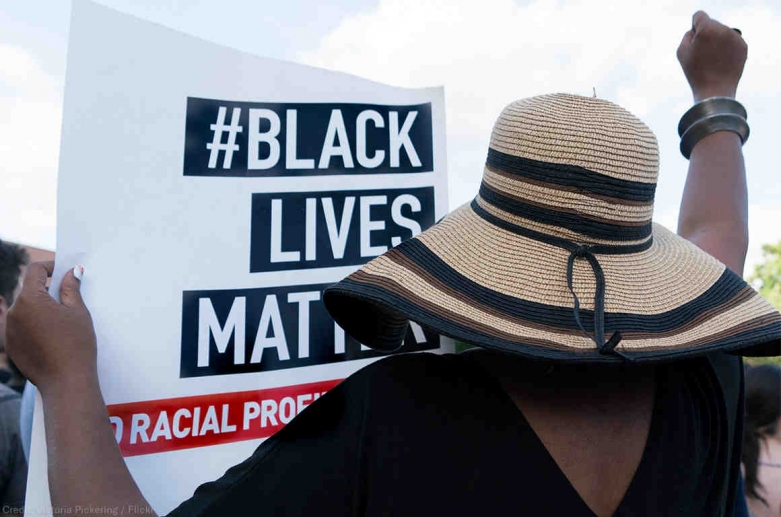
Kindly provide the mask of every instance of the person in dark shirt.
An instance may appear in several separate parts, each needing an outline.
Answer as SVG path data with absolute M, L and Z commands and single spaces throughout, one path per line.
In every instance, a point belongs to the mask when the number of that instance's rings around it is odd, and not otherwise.
M 261 515 L 414 515 L 731 516 L 738 510 L 743 401 L 741 353 L 777 351 L 781 338 L 781 316 L 741 280 L 747 240 L 747 198 L 740 137 L 732 131 L 705 132 L 693 147 L 677 235 L 650 223 L 659 160 L 655 137 L 642 122 L 618 106 L 599 99 L 558 94 L 521 100 L 507 107 L 495 125 L 479 196 L 427 231 L 401 244 L 327 290 L 323 298 L 334 319 L 360 342 L 384 351 L 398 348 L 410 321 L 477 346 L 461 355 L 401 355 L 378 361 L 344 380 L 217 481 L 203 485 L 172 516 Z M 148 508 L 117 449 L 97 380 L 95 335 L 79 289 L 80 267 L 64 275 L 58 304 L 43 289 L 52 264 L 31 266 L 24 290 L 10 317 L 9 346 L 21 369 L 39 386 L 44 404 L 52 502 L 58 506 Z M 696 100 L 735 96 L 747 48 L 739 34 L 699 12 L 677 53 Z
M 21 281 L 30 259 L 25 249 L 17 245 L 0 240 L 0 382 L 20 393 L 24 390 L 25 379 L 14 363 L 9 358 L 5 348 L 5 330 L 7 314 L 14 300 L 21 290 Z
M 19 418 L 21 397 L 17 392 L 0 383 L 0 514 L 20 514 L 24 506 L 28 466 L 24 454 L 20 437 Z
M 27 472 L 27 462 L 23 452 L 20 436 L 20 391 L 24 385 L 24 379 L 7 356 L 5 342 L 7 313 L 21 290 L 21 280 L 29 259 L 25 250 L 19 246 L 0 240 L 0 513 L 18 512 L 23 508 L 25 495 Z

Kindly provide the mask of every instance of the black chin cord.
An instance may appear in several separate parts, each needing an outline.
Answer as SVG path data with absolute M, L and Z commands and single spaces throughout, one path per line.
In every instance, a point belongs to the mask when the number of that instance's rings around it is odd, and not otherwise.
M 605 355 L 617 355 L 628 361 L 634 360 L 615 348 L 622 339 L 621 333 L 617 331 L 605 342 L 605 335 L 604 310 L 605 282 L 604 273 L 590 246 L 578 246 L 572 249 L 568 259 L 567 278 L 568 287 L 574 298 L 574 318 L 581 331 L 590 339 L 595 342 L 599 353 Z M 591 267 L 596 279 L 596 287 L 594 303 L 594 337 L 588 333 L 582 324 L 580 316 L 580 304 L 579 299 L 574 290 L 573 281 L 574 263 L 577 258 L 585 258 Z

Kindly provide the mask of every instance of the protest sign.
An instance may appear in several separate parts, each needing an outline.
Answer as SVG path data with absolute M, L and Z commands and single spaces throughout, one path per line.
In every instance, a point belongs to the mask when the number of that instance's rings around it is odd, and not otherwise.
M 407 89 L 386 86 L 352 76 L 254 56 L 218 46 L 79 0 L 73 6 L 68 55 L 58 187 L 58 246 L 53 292 L 68 267 L 84 264 L 83 295 L 92 312 L 98 340 L 100 380 L 117 441 L 142 492 L 158 512 L 169 512 L 201 483 L 215 479 L 346 376 L 382 356 L 348 337 L 327 314 L 322 302 L 322 290 L 381 253 L 433 224 L 447 212 L 443 89 Z M 43 417 L 40 403 L 36 405 L 27 506 L 30 516 L 50 512 Z M 402 351 L 441 351 L 453 344 L 412 324 Z

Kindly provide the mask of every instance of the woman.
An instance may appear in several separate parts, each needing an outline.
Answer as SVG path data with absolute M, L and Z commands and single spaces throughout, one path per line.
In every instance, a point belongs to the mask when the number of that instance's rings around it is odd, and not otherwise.
M 746 375 L 746 419 L 742 454 L 747 498 L 751 514 L 756 517 L 781 517 L 781 367 L 768 364 L 748 368 Z
M 731 130 L 706 131 L 690 142 L 691 160 L 677 236 L 650 222 L 659 163 L 655 136 L 640 120 L 613 103 L 588 97 L 547 94 L 508 105 L 494 128 L 482 187 L 476 199 L 327 290 L 323 301 L 338 323 L 361 342 L 381 350 L 399 346 L 410 319 L 482 349 L 460 355 L 404 354 L 373 363 L 328 392 L 217 482 L 203 485 L 172 516 L 272 515 L 416 515 L 643 516 L 732 516 L 738 503 L 743 369 L 736 355 L 755 345 L 778 347 L 781 337 L 781 315 L 740 279 L 746 250 L 746 188 L 740 136 Z M 33 265 L 9 321 L 9 349 L 20 367 L 40 389 L 44 407 L 52 502 L 59 507 L 147 509 L 116 447 L 97 379 L 95 335 L 79 289 L 80 269 L 63 277 L 59 305 L 44 290 L 50 266 Z M 679 48 L 679 58 L 696 99 L 734 97 L 747 52 L 740 35 L 699 12 Z

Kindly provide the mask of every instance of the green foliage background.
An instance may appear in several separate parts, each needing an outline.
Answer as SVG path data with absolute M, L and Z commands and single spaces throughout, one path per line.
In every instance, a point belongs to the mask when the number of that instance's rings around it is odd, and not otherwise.
M 757 265 L 748 280 L 766 299 L 778 309 L 781 310 L 781 241 L 775 244 L 767 244 L 763 246 L 763 261 Z M 772 358 L 752 358 L 747 360 L 750 364 L 771 363 L 781 365 L 781 357 L 774 357 Z

